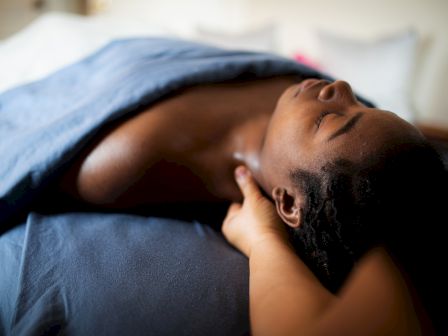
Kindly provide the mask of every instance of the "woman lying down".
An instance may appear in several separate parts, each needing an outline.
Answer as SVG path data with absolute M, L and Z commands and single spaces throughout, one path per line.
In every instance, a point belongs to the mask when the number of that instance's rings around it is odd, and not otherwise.
M 32 94 L 44 95 L 64 87 L 53 106 L 36 107 L 52 111 L 46 125 L 62 122 L 60 142 L 69 134 L 72 140 L 59 157 L 48 153 L 48 166 L 53 167 L 69 162 L 64 169 L 53 169 L 59 189 L 73 200 L 104 209 L 131 209 L 152 204 L 182 202 L 233 202 L 224 221 L 223 233 L 230 242 L 250 259 L 250 316 L 253 335 L 325 334 L 340 335 L 393 335 L 432 334 L 445 331 L 441 307 L 446 301 L 445 278 L 442 274 L 441 225 L 447 221 L 439 216 L 443 202 L 440 191 L 446 181 L 443 164 L 417 129 L 391 112 L 375 108 L 355 95 L 347 82 L 333 80 L 317 71 L 273 55 L 225 51 L 182 41 L 151 39 L 136 39 L 114 43 L 90 58 L 55 75 L 46 88 Z

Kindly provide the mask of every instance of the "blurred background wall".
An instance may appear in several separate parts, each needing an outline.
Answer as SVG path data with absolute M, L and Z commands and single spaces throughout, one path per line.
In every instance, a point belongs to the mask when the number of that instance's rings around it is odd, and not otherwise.
M 344 55 L 341 50 L 353 50 L 353 55 L 366 55 L 368 49 L 370 54 L 364 63 L 358 64 L 350 71 L 355 74 L 363 74 L 362 64 L 370 68 L 375 65 L 381 70 L 386 65 L 384 84 L 400 76 L 410 84 L 404 90 L 415 118 L 423 122 L 448 127 L 448 37 L 448 0 L 315 0 L 311 1 L 297 0 L 0 0 L 0 38 L 7 38 L 43 14 L 56 10 L 80 14 L 90 17 L 112 17 L 118 20 L 124 20 L 162 27 L 175 36 L 204 40 L 224 44 L 229 41 L 239 41 L 239 46 L 256 47 L 264 43 L 259 49 L 278 53 L 288 57 L 298 57 L 321 65 L 326 71 L 332 56 L 324 53 L 339 54 L 340 63 L 331 65 L 336 68 L 335 75 L 345 66 L 342 59 L 353 64 L 357 62 L 357 58 L 350 59 L 351 55 Z M 400 41 L 400 36 L 411 31 L 415 37 L 414 44 L 407 42 L 407 49 L 395 47 L 395 54 L 387 54 L 385 50 L 387 43 L 394 39 L 403 46 L 404 36 Z M 328 42 L 328 33 L 335 35 L 327 45 L 336 45 L 334 41 L 341 41 L 341 47 L 334 49 L 322 48 L 322 44 Z M 367 74 L 364 81 L 379 81 L 372 90 L 380 90 L 381 79 L 372 79 Z M 412 73 L 403 74 L 403 62 L 412 66 Z M 410 47 L 415 48 L 415 53 L 410 54 Z M 395 57 L 395 63 L 387 61 Z M 395 72 L 399 67 L 401 72 Z

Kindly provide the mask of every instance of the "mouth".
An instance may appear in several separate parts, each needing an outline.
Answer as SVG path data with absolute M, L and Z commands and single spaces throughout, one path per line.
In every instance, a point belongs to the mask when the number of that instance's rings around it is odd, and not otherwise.
M 296 91 L 294 95 L 294 97 L 296 97 L 301 93 L 307 91 L 312 88 L 317 86 L 323 84 L 322 88 L 326 85 L 330 83 L 329 81 L 321 79 L 310 78 L 310 79 L 303 80 L 301 83 L 299 83 Z

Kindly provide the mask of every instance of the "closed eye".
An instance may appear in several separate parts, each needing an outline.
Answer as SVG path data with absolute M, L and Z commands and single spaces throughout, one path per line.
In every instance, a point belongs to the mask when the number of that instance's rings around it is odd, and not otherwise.
M 318 128 L 319 128 L 322 121 L 327 115 L 332 114 L 342 115 L 342 114 L 338 112 L 322 111 L 316 120 L 315 123 L 317 127 Z
M 330 113 L 331 112 L 326 111 L 322 111 L 319 115 L 317 119 L 316 118 L 315 123 L 317 127 L 318 129 L 324 117 Z

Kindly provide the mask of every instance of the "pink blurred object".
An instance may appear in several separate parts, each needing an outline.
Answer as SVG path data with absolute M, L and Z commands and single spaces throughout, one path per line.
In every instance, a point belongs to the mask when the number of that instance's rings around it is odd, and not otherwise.
M 319 64 L 311 59 L 307 56 L 303 54 L 299 53 L 295 53 L 293 56 L 293 59 L 303 64 L 313 68 L 319 70 L 320 68 Z

